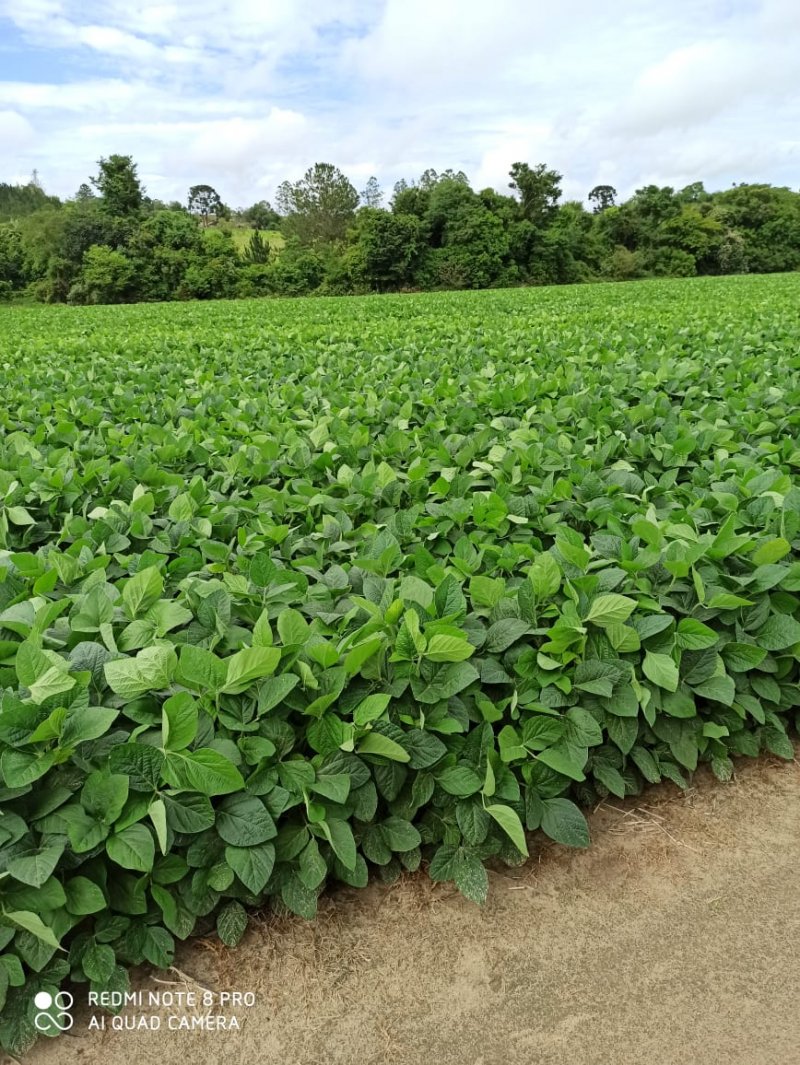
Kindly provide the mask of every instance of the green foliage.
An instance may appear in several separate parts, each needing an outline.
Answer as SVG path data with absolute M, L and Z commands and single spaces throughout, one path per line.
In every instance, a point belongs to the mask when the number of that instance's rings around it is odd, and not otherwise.
M 368 208 L 381 208 L 383 199 L 383 192 L 377 179 L 375 176 L 371 176 L 368 180 L 365 187 L 360 194 L 360 198 L 362 205 Z
M 423 222 L 414 215 L 392 213 L 369 207 L 359 211 L 354 239 L 355 271 L 360 281 L 370 288 L 383 291 L 413 284 L 417 266 L 426 242 Z
M 205 258 L 205 246 L 196 219 L 184 211 L 159 209 L 147 216 L 130 238 L 126 252 L 134 265 L 134 275 L 138 294 L 154 300 L 168 300 L 176 298 L 188 269 Z
M 57 198 L 46 194 L 39 183 L 35 176 L 27 183 L 23 185 L 14 185 L 0 181 L 0 222 L 21 218 L 48 207 L 57 206 L 59 202 Z
M 193 185 L 189 190 L 187 202 L 188 211 L 200 218 L 203 226 L 208 226 L 214 221 L 218 221 L 224 212 L 222 200 L 214 188 L 206 184 Z
M 207 299 L 227 298 L 235 294 L 240 264 L 240 259 L 230 233 L 214 228 L 203 229 L 201 236 L 200 254 L 193 258 L 184 273 L 177 294 L 182 298 Z
M 740 236 L 743 244 L 742 258 L 751 272 L 769 272 L 797 270 L 800 266 L 800 194 L 788 188 L 778 188 L 761 184 L 747 185 L 741 184 L 716 195 L 720 218 Z
M 644 275 L 640 255 L 619 244 L 603 262 L 603 273 L 607 278 L 617 281 L 626 281 L 638 278 Z
M 596 214 L 615 206 L 617 191 L 613 186 L 601 184 L 594 187 L 589 193 L 587 198 L 593 205 L 593 209 Z
M 137 166 L 129 155 L 113 154 L 107 158 L 103 158 L 98 161 L 99 173 L 91 179 L 91 183 L 97 190 L 101 198 L 102 209 L 112 216 L 120 218 L 134 216 L 143 208 L 144 191 L 137 173 Z
M 590 841 L 581 807 L 665 779 L 681 785 L 701 761 L 726 780 L 737 757 L 767 751 L 788 759 L 800 677 L 800 493 L 798 489 L 797 278 L 653 282 L 639 286 L 274 304 L 267 330 L 259 304 L 87 308 L 65 318 L 57 309 L 7 309 L 1 337 L 15 364 L 5 384 L 0 457 L 0 935 L 11 982 L 0 1041 L 16 1055 L 30 1042 L 32 992 L 69 980 L 99 990 L 119 987 L 129 964 L 168 965 L 177 939 L 216 928 L 226 944 L 241 939 L 249 906 L 283 907 L 310 918 L 326 881 L 363 885 L 372 871 L 389 880 L 420 865 L 480 903 L 488 890 L 485 861 L 520 862 L 528 850 L 525 829 L 580 848 Z M 189 216 L 158 212 L 148 222 L 178 253 L 195 252 Z M 202 239 L 224 256 L 230 238 L 210 228 Z
M 120 302 L 128 295 L 134 274 L 133 265 L 125 254 L 103 245 L 92 245 L 84 254 L 83 259 L 82 280 L 85 302 L 94 303 L 103 303 Z
M 471 288 L 488 287 L 500 280 L 509 255 L 508 235 L 501 219 L 490 211 L 467 184 L 451 179 L 438 182 L 431 194 L 426 219 L 429 230 L 432 249 L 425 258 L 421 272 L 424 287 Z
M 48 302 L 91 303 L 272 296 L 339 295 L 352 293 L 539 285 L 753 272 L 787 272 L 800 268 L 800 192 L 766 185 L 739 185 L 722 192 L 707 192 L 700 181 L 679 189 L 649 185 L 617 205 L 614 187 L 597 185 L 586 196 L 592 212 L 576 201 L 561 202 L 561 175 L 544 164 L 514 163 L 510 172 L 512 196 L 489 189 L 474 192 L 464 172 L 426 170 L 415 182 L 398 181 L 388 210 L 382 207 L 382 191 L 373 177 L 360 195 L 343 172 L 327 162 L 314 164 L 298 182 L 283 182 L 276 196 L 281 215 L 265 200 L 232 213 L 212 186 L 195 184 L 189 191 L 188 209 L 179 203 L 164 204 L 145 196 L 132 158 L 115 154 L 99 161 L 100 172 L 92 181 L 99 196 L 85 183 L 66 204 L 46 195 L 35 181 L 23 186 L 0 185 L 0 299 L 12 302 L 26 297 Z
M 266 275 L 266 292 L 276 295 L 299 296 L 310 294 L 320 287 L 325 277 L 325 262 L 318 251 L 302 246 L 295 238 L 290 238 L 281 253 L 269 266 L 269 271 Z
M 255 230 L 273 230 L 279 226 L 281 220 L 278 214 L 266 200 L 262 200 L 241 211 L 241 217 L 249 227 Z
M 301 243 L 307 245 L 342 240 L 359 202 L 359 194 L 343 173 L 330 163 L 317 163 L 308 169 L 302 179 L 293 183 L 286 181 L 278 188 L 277 199 L 278 206 L 284 216 L 284 225 L 287 235 L 296 237 Z
M 241 254 L 242 259 L 247 263 L 252 264 L 265 264 L 269 262 L 270 256 L 270 245 L 259 230 L 254 230 L 251 235 L 247 244 Z
M 538 164 L 532 167 L 526 162 L 517 162 L 512 165 L 509 175 L 511 179 L 509 185 L 519 196 L 523 217 L 539 228 L 544 228 L 550 223 L 555 215 L 560 194 L 560 186 L 562 175 L 543 164 Z

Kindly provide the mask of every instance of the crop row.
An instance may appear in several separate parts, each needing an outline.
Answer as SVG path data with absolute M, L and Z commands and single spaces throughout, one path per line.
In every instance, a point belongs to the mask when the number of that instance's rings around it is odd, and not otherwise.
M 573 847 L 589 844 L 582 806 L 666 779 L 683 786 L 700 761 L 727 780 L 739 755 L 794 756 L 788 732 L 798 703 L 800 490 L 797 279 L 788 277 L 569 290 L 262 304 L 11 311 L 0 323 L 6 406 L 0 417 L 0 995 L 0 1043 L 18 1054 L 35 1038 L 33 995 L 71 982 L 98 991 L 123 989 L 132 964 L 170 965 L 176 941 L 214 926 L 227 944 L 242 937 L 249 909 L 270 905 L 311 918 L 327 881 L 363 886 L 373 870 L 388 880 L 421 865 L 478 902 L 487 894 L 486 860 L 522 861 L 534 829 Z

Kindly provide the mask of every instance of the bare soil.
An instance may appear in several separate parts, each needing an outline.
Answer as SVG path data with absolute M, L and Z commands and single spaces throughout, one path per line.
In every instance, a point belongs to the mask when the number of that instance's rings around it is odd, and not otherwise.
M 179 950 L 175 971 L 137 974 L 140 989 L 255 992 L 256 1006 L 234 1010 L 241 1031 L 166 1031 L 169 1008 L 126 1011 L 161 1016 L 160 1031 L 88 1032 L 86 1009 L 78 1011 L 71 1035 L 40 1042 L 27 1059 L 34 1065 L 372 1065 L 798 1065 L 800 1061 L 800 890 L 800 764 L 763 761 L 740 768 L 735 780 L 725 786 L 700 773 L 685 797 L 668 785 L 635 801 L 605 804 L 591 816 L 593 847 L 582 853 L 545 843 L 525 867 L 491 873 L 490 898 L 483 911 L 421 875 L 359 891 L 341 890 L 324 899 L 315 923 L 286 918 L 257 921 L 235 951 L 211 941 L 194 941 Z

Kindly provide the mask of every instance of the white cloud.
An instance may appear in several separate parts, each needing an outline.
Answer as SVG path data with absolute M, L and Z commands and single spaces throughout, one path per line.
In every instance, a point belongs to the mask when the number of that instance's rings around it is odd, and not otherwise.
M 302 113 L 273 108 L 264 119 L 247 119 L 239 117 L 201 123 L 189 132 L 185 147 L 177 147 L 175 152 L 185 153 L 188 160 L 199 167 L 236 172 L 246 167 L 261 166 L 266 157 L 274 165 L 275 158 L 283 153 L 292 153 L 299 147 L 304 147 L 308 124 Z
M 46 111 L 74 111 L 84 114 L 88 111 L 114 111 L 135 103 L 136 87 L 119 79 L 99 79 L 63 85 L 48 83 L 0 82 L 0 103 L 12 103 L 29 112 Z
M 731 41 L 717 40 L 698 43 L 675 50 L 657 63 L 645 69 L 634 86 L 634 95 L 629 109 L 631 118 L 630 129 L 644 134 L 657 132 L 666 125 L 688 126 L 702 123 L 730 105 L 739 95 L 735 88 L 739 78 L 750 80 L 751 72 L 748 67 L 753 57 L 740 51 Z
M 30 122 L 16 111 L 8 110 L 0 110 L 0 143 L 4 145 L 4 150 L 11 153 L 18 152 L 28 149 L 35 140 L 35 131 Z
M 552 147 L 553 128 L 546 123 L 531 124 L 519 123 L 512 123 L 498 131 L 492 144 L 482 154 L 478 168 L 470 175 L 477 189 L 491 187 L 506 190 L 508 183 L 508 171 L 512 162 L 544 158 L 548 156 L 548 149 Z
M 768 40 L 734 40 L 721 38 L 676 49 L 641 73 L 635 84 L 632 99 L 623 113 L 622 128 L 646 136 L 668 127 L 685 128 L 700 125 L 724 112 L 747 107 L 752 101 L 779 95 L 787 88 L 795 89 L 797 57 L 793 49 Z
M 158 56 L 159 51 L 158 47 L 141 38 L 112 27 L 104 26 L 91 25 L 78 28 L 76 36 L 79 41 L 100 52 L 132 59 L 152 59 Z
M 283 177 L 296 178 L 316 159 L 339 164 L 359 188 L 373 172 L 387 189 L 399 177 L 415 178 L 426 167 L 465 169 L 477 188 L 492 185 L 505 191 L 512 161 L 547 162 L 564 174 L 564 194 L 581 198 L 596 182 L 613 183 L 624 195 L 646 182 L 678 184 L 699 179 L 716 186 L 737 179 L 796 183 L 800 113 L 793 54 L 800 22 L 798 0 L 630 0 L 612 14 L 595 0 L 493 0 L 294 0 L 290 3 L 230 0 L 222 11 L 215 1 L 149 3 L 139 8 L 121 0 L 0 0 L 0 48 L 5 25 L 25 42 L 15 59 L 15 80 L 0 80 L 0 179 L 38 167 L 49 190 L 69 195 L 95 168 L 96 158 L 117 150 L 134 155 L 153 195 L 183 198 L 190 183 L 214 183 L 227 201 L 242 204 L 270 194 Z M 18 65 L 29 55 L 31 72 L 22 78 Z

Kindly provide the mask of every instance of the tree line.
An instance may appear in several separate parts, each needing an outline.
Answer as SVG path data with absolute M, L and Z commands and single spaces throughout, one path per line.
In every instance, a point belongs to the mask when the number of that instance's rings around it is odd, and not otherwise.
M 0 299 L 92 303 L 473 288 L 753 272 L 780 272 L 800 269 L 800 192 L 767 184 L 741 184 L 711 193 L 699 181 L 679 190 L 647 184 L 621 203 L 613 186 L 600 184 L 587 193 L 588 204 L 561 199 L 562 175 L 543 164 L 513 163 L 509 173 L 509 191 L 474 190 L 464 172 L 426 170 L 417 180 L 397 182 L 388 201 L 374 177 L 361 192 L 331 163 L 315 163 L 300 180 L 280 185 L 274 205 L 264 201 L 233 211 L 212 186 L 200 184 L 189 189 L 186 202 L 163 202 L 147 196 L 131 156 L 112 155 L 99 161 L 97 174 L 66 201 L 46 194 L 36 176 L 26 185 L 0 184 Z

